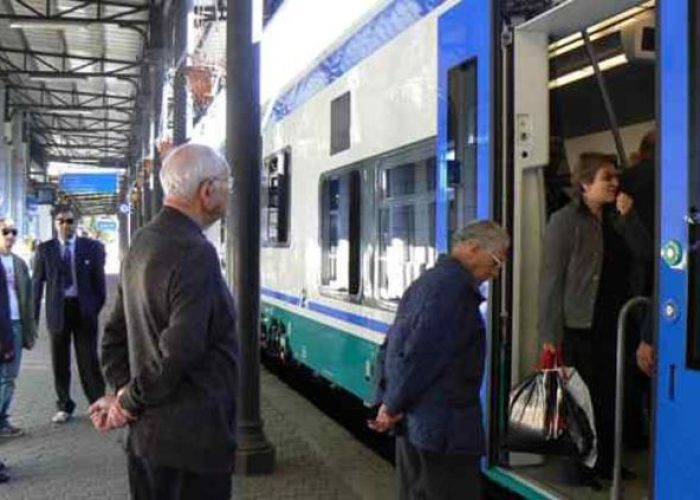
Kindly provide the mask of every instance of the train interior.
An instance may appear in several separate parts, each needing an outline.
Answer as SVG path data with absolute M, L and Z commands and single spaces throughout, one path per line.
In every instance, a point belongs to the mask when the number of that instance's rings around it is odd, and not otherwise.
M 541 348 L 537 326 L 537 309 L 539 273 L 544 228 L 551 214 L 571 200 L 570 176 L 580 154 L 593 151 L 613 154 L 618 157 L 618 168 L 635 168 L 641 139 L 656 126 L 655 2 L 637 3 L 580 0 L 548 15 L 540 16 L 516 32 L 514 54 L 513 150 L 515 173 L 513 223 L 514 229 L 512 305 L 513 313 L 510 380 L 512 388 L 536 368 Z M 511 452 L 504 455 L 502 466 L 543 490 L 567 498 L 606 498 L 611 481 L 601 481 L 603 489 L 597 492 L 580 482 L 574 458 Z M 649 479 L 649 433 L 651 399 L 649 379 L 629 363 L 626 378 L 630 392 L 625 403 L 625 411 L 638 417 L 638 432 L 627 439 L 623 463 L 636 477 L 623 482 L 623 498 L 646 498 Z M 633 360 L 636 333 L 632 331 L 628 359 Z M 623 4 L 623 10 L 613 10 L 610 4 Z M 539 96 L 535 88 L 546 88 Z

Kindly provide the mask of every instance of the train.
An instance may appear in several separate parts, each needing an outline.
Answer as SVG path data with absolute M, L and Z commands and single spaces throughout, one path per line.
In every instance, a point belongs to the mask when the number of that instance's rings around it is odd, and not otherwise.
M 372 403 L 375 361 L 404 289 L 449 250 L 451 233 L 472 219 L 489 217 L 502 223 L 513 237 L 512 256 L 500 278 L 482 288 L 488 336 L 487 367 L 482 393 L 488 441 L 482 469 L 487 479 L 524 498 L 604 498 L 609 491 L 595 492 L 568 481 L 560 458 L 518 453 L 508 450 L 507 427 L 509 390 L 535 368 L 539 351 L 536 301 L 544 231 L 549 215 L 567 201 L 570 171 L 582 151 L 612 152 L 624 166 L 647 131 L 658 131 L 655 246 L 658 254 L 652 303 L 657 370 L 651 381 L 649 446 L 625 456 L 635 467 L 638 479 L 625 482 L 625 498 L 700 498 L 700 440 L 694 426 L 700 416 L 700 344 L 697 245 L 700 202 L 700 4 L 694 0 L 369 0 L 358 2 L 305 2 L 285 0 L 262 34 L 263 92 L 261 226 L 261 347 L 280 361 L 299 364 L 368 405 Z

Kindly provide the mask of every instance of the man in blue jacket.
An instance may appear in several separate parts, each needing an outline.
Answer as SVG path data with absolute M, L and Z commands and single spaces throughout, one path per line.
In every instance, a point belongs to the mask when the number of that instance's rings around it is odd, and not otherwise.
M 403 296 L 378 362 L 378 400 L 381 404 L 376 418 L 369 426 L 380 432 L 396 428 L 396 464 L 400 500 L 481 498 L 481 485 L 479 461 L 484 451 L 484 436 L 479 392 L 483 375 L 486 343 L 484 322 L 479 307 L 484 299 L 479 290 L 480 284 L 498 276 L 509 246 L 509 236 L 499 225 L 491 221 L 474 221 L 454 234 L 451 255 L 441 260 L 411 285 Z

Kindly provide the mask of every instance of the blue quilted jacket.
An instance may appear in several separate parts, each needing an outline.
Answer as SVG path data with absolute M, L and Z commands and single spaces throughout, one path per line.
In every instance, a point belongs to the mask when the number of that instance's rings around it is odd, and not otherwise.
M 399 432 L 403 432 L 415 447 L 440 453 L 457 453 L 479 455 L 484 453 L 484 434 L 479 394 L 484 368 L 485 344 L 485 326 L 478 306 L 483 300 L 473 275 L 455 259 L 446 258 L 425 273 L 408 288 L 399 305 L 395 320 L 378 357 L 376 401 L 386 404 L 391 414 L 405 413 Z

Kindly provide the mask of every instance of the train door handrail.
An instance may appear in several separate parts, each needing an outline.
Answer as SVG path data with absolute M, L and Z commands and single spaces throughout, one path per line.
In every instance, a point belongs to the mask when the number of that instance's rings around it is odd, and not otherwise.
M 616 383 L 615 408 L 615 434 L 613 472 L 613 481 L 610 493 L 610 500 L 619 500 L 621 492 L 621 475 L 623 419 L 624 413 L 623 403 L 624 393 L 624 376 L 625 348 L 627 328 L 627 319 L 630 311 L 636 307 L 643 304 L 648 308 L 651 303 L 650 298 L 643 296 L 638 296 L 632 298 L 625 303 L 618 316 L 617 333 Z

